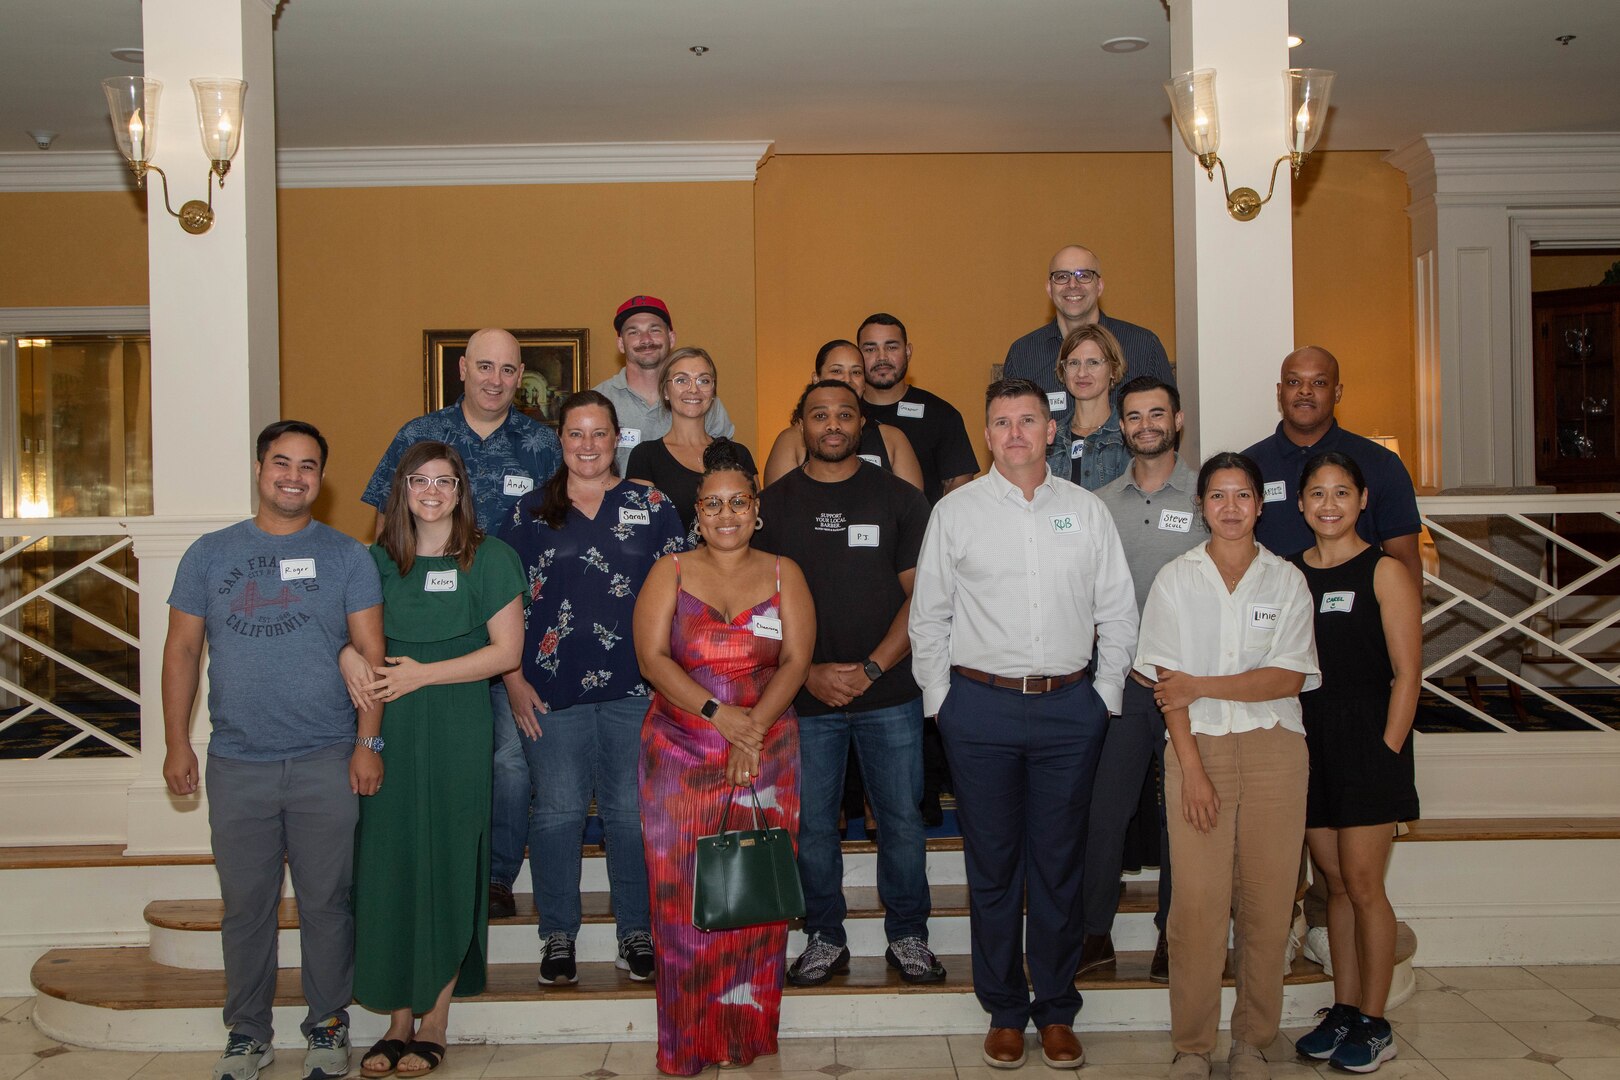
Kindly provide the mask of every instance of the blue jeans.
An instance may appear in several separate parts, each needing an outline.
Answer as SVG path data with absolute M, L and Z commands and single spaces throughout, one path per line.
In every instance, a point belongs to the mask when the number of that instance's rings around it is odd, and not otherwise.
M 490 881 L 511 887 L 517 877 L 524 855 L 524 847 L 527 840 L 531 787 L 529 769 L 522 743 L 526 741 L 517 727 L 510 708 L 508 692 L 500 679 L 491 681 L 490 694 L 494 725 Z
M 582 923 L 580 893 L 581 849 L 592 793 L 604 825 L 611 896 L 618 938 L 636 930 L 650 932 L 650 904 L 639 807 L 638 774 L 642 725 L 650 701 L 639 696 L 575 706 L 541 715 L 542 735 L 538 740 L 522 740 L 534 789 L 528 834 L 531 873 L 542 938 L 559 931 L 576 936 Z
M 801 811 L 799 829 L 799 868 L 806 901 L 805 932 L 819 932 L 842 946 L 847 940 L 843 924 L 847 911 L 842 888 L 843 868 L 838 819 L 849 746 L 853 739 L 879 834 L 877 875 L 878 891 L 885 908 L 885 934 L 890 942 L 909 935 L 926 939 L 931 900 L 926 875 L 925 831 L 919 808 L 923 787 L 921 698 L 900 705 L 860 712 L 838 712 L 799 718 Z

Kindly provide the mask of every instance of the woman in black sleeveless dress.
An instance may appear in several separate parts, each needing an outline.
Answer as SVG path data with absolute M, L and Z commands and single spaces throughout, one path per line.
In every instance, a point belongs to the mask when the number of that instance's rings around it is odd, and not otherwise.
M 1368 499 L 1360 467 L 1345 455 L 1329 451 L 1307 461 L 1299 486 L 1300 509 L 1316 536 L 1316 545 L 1293 557 L 1309 585 L 1315 605 L 1315 629 L 1322 687 L 1301 695 L 1310 761 L 1306 841 L 1329 889 L 1328 928 L 1336 1000 L 1317 1028 L 1297 1041 L 1298 1052 L 1353 1072 L 1371 1072 L 1396 1055 L 1393 1038 L 1383 1013 L 1393 974 L 1396 920 L 1384 888 L 1384 873 L 1396 823 L 1419 817 L 1411 732 L 1421 678 L 1421 599 L 1408 570 L 1357 535 L 1356 523 Z

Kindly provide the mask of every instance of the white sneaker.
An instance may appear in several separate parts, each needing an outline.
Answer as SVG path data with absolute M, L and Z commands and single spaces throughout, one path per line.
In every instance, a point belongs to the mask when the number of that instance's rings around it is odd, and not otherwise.
M 1328 933 L 1326 927 L 1310 927 L 1306 933 L 1303 944 L 1303 950 L 1305 957 L 1319 964 L 1325 974 L 1331 976 L 1333 972 L 1329 947 Z

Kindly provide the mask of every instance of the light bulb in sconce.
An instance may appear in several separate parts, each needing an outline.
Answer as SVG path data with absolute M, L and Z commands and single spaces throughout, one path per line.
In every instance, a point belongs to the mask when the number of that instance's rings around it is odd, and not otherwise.
M 1302 154 L 1306 152 L 1305 145 L 1306 135 L 1310 128 L 1310 115 L 1309 103 L 1302 103 L 1295 115 L 1293 153 Z
M 136 110 L 131 116 L 128 125 L 128 132 L 130 144 L 130 158 L 135 161 L 144 161 L 145 127 L 141 119 L 140 111 Z

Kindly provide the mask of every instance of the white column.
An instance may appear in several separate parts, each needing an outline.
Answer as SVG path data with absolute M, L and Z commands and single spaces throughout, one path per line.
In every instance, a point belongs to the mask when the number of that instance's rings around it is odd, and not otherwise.
M 148 178 L 148 222 L 152 375 L 154 519 L 136 545 L 141 577 L 142 777 L 128 791 L 128 843 L 130 853 L 208 850 L 207 822 L 197 799 L 171 799 L 161 777 L 164 746 L 161 701 L 161 655 L 168 615 L 166 602 L 179 557 L 198 534 L 253 514 L 252 454 L 254 434 L 279 415 L 279 341 L 276 246 L 274 92 L 271 22 L 275 0 L 142 0 L 145 74 L 163 81 L 154 160 L 168 175 L 172 205 L 207 197 L 208 160 L 203 151 L 189 79 L 213 76 L 247 81 L 241 147 L 222 188 L 214 192 L 215 223 L 205 235 L 188 235 L 164 209 L 161 178 Z M 206 748 L 205 684 L 199 695 L 192 739 L 201 757 Z
M 1280 171 L 1274 196 L 1255 219 L 1242 223 L 1228 215 L 1218 169 L 1212 183 L 1172 126 L 1178 381 L 1189 422 L 1182 452 L 1193 462 L 1219 450 L 1242 450 L 1267 432 L 1274 419 L 1275 386 L 1282 358 L 1294 348 L 1291 191 L 1287 164 Z M 1248 186 L 1264 195 L 1273 162 L 1285 152 L 1283 71 L 1288 67 L 1288 8 L 1286 0 L 1171 0 L 1171 74 L 1198 68 L 1216 68 L 1221 156 L 1233 187 Z

